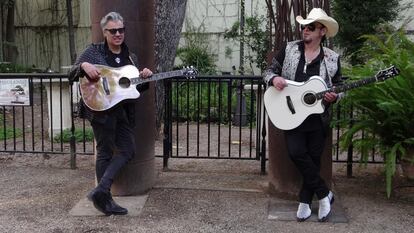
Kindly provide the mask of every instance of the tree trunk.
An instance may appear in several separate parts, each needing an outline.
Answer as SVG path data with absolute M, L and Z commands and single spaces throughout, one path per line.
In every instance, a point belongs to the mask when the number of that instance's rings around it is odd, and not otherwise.
M 3 37 L 4 33 L 3 26 L 4 18 L 3 20 L 4 15 L 3 11 L 4 7 L 4 3 L 2 2 L 0 2 L 0 62 L 2 62 L 4 61 L 3 57 L 4 57 L 3 43 L 4 39 Z
M 173 66 L 184 20 L 187 0 L 156 0 L 155 8 L 156 6 L 155 29 L 156 33 L 155 46 L 155 56 L 156 72 L 165 72 L 171 70 Z M 163 117 L 164 101 L 164 86 L 162 81 L 156 83 L 156 117 L 157 137 L 158 139 Z
M 270 27 L 270 31 L 275 33 L 274 34 L 270 33 L 269 35 L 271 38 L 272 47 L 273 51 L 278 51 L 286 42 L 302 38 L 301 37 L 301 33 L 299 29 L 298 24 L 295 19 L 297 15 L 302 15 L 300 16 L 306 17 L 308 12 L 313 8 L 317 7 L 322 8 L 330 15 L 330 7 L 329 0 L 266 0 L 266 4 L 268 9 Z
M 14 1 L 10 1 L 7 6 L 7 11 L 6 32 L 6 40 L 4 46 L 4 60 L 13 63 L 15 63 L 17 58 L 17 53 L 18 53 L 16 44 L 15 43 L 15 37 L 14 16 L 14 11 L 15 5 Z
M 76 59 L 75 39 L 74 34 L 73 21 L 72 2 L 71 0 L 66 0 L 67 11 L 68 25 L 69 44 L 70 54 L 71 60 L 71 64 L 74 64 Z

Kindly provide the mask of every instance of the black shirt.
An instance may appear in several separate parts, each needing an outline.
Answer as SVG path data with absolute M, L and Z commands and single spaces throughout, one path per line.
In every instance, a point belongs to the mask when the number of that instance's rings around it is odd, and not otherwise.
M 322 47 L 320 48 L 320 52 L 318 56 L 312 61 L 309 64 L 306 64 L 305 59 L 304 42 L 300 41 L 298 44 L 298 48 L 301 54 L 298 66 L 295 75 L 295 80 L 293 81 L 299 82 L 303 82 L 307 81 L 311 77 L 315 75 L 319 75 L 320 68 L 321 62 L 324 57 L 324 53 Z M 319 114 L 310 114 L 304 121 L 301 125 L 293 130 L 299 130 L 304 131 L 320 129 L 322 125 L 322 122 Z M 286 47 L 282 48 L 276 56 L 276 60 L 281 64 L 283 64 L 285 56 Z M 305 63 L 307 68 L 305 70 Z
M 129 58 L 129 52 L 127 47 L 122 44 L 121 47 L 121 52 L 118 54 L 113 53 L 109 48 L 106 42 L 105 43 L 106 55 L 105 59 L 109 66 L 114 67 L 119 67 L 131 64 L 131 62 Z

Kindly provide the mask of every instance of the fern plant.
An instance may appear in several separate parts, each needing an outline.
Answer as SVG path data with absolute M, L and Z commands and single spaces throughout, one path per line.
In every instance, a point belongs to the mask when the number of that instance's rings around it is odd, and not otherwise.
M 381 35 L 369 35 L 363 36 L 367 41 L 362 49 L 363 53 L 370 58 L 366 64 L 351 68 L 349 76 L 358 79 L 374 73 L 380 68 L 384 68 L 393 64 L 400 70 L 400 75 L 393 79 L 356 89 L 348 93 L 347 97 L 344 101 L 351 104 L 357 113 L 353 119 L 346 119 L 343 123 L 348 125 L 351 120 L 354 122 L 350 128 L 346 129 L 343 135 L 340 139 L 341 146 L 346 149 L 351 143 L 361 153 L 363 158 L 367 158 L 368 154 L 373 148 L 383 155 L 386 180 L 386 188 L 387 196 L 390 197 L 392 186 L 392 179 L 395 173 L 398 160 L 408 156 L 407 151 L 414 148 L 414 49 L 414 43 L 408 39 L 402 30 L 394 32 L 386 32 Z M 357 137 L 363 133 L 364 137 Z

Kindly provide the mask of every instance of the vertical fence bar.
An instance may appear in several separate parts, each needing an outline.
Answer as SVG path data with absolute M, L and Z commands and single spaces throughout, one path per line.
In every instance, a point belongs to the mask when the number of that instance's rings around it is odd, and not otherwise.
M 186 124 L 186 152 L 188 157 L 189 155 L 190 150 L 189 147 L 189 133 L 190 115 L 189 117 L 190 109 L 190 83 L 188 79 L 186 79 L 186 119 L 187 117 Z
M 168 168 L 168 161 L 170 156 L 171 150 L 171 137 L 172 135 L 171 126 L 172 118 L 171 120 L 172 115 L 171 106 L 171 81 L 169 80 L 164 80 L 164 87 L 165 91 L 164 96 L 164 105 L 165 109 L 164 118 L 164 128 L 163 132 L 164 136 L 163 141 L 163 168 L 164 170 Z
M 168 137 L 167 144 L 168 148 L 167 149 L 168 154 L 168 158 L 171 158 L 173 155 L 173 123 L 172 125 L 173 117 L 173 98 L 172 100 L 173 92 L 173 88 L 172 86 L 174 79 L 169 79 L 171 80 L 165 80 L 167 81 L 168 99 L 168 108 L 169 112 L 168 113 L 168 117 L 169 121 L 167 131 L 168 129 Z
M 228 110 L 228 141 L 229 139 L 228 148 L 228 157 L 231 157 L 231 145 L 232 139 L 231 141 L 231 136 L 232 114 L 232 93 L 233 79 L 230 78 L 228 82 L 228 96 L 227 100 Z
M 35 132 L 34 119 L 35 113 L 34 109 L 35 103 L 34 93 L 31 93 L 32 97 L 32 104 L 30 108 L 31 110 L 31 136 L 32 142 L 31 140 L 32 146 L 32 151 L 36 150 L 35 149 Z M 35 91 L 33 82 L 33 78 L 31 76 L 30 81 L 31 90 Z
M 197 151 L 196 156 L 198 157 L 200 154 L 200 119 L 201 97 L 201 83 L 199 80 L 197 83 Z
M 261 86 L 260 82 L 257 86 L 257 89 L 255 93 L 256 97 L 256 140 L 255 138 L 256 146 L 256 159 L 259 160 L 261 159 L 261 136 L 262 128 L 261 130 L 262 125 L 261 121 L 262 113 L 262 108 L 265 108 L 262 106 L 261 97 Z
M 44 142 L 44 118 L 43 114 L 44 110 L 43 107 L 44 109 L 43 103 L 44 105 L 43 90 L 44 86 L 43 85 L 43 80 L 44 79 L 40 78 L 40 84 L 39 88 L 40 94 L 40 105 L 41 127 L 41 149 L 43 152 L 45 147 Z
M 250 84 L 250 106 L 249 117 L 247 118 L 249 123 L 249 155 L 250 159 L 252 157 L 253 143 L 253 129 L 254 105 L 255 90 L 254 89 L 253 81 L 251 81 Z M 258 118 L 257 114 L 256 116 L 256 120 Z M 257 125 L 256 128 L 261 127 Z M 256 148 L 258 144 L 256 142 Z M 258 113 L 257 111 L 256 113 Z
M 51 147 L 51 151 L 54 151 L 54 146 L 53 139 L 54 135 L 53 130 L 54 132 L 53 123 L 53 107 L 52 86 L 52 80 L 50 76 L 49 81 L 49 94 L 50 92 L 49 98 L 50 96 L 49 101 L 49 121 L 50 126 L 49 135 L 50 143 Z
M 207 101 L 207 105 L 206 109 L 207 113 L 207 130 L 208 134 L 207 139 L 207 157 L 210 157 L 210 149 L 211 141 L 210 143 L 211 135 L 211 130 L 210 126 L 211 122 L 211 117 L 210 113 L 211 105 L 211 79 L 208 79 L 207 84 L 207 97 L 208 95 Z
M 59 94 L 60 104 L 60 150 L 63 151 L 63 100 L 62 91 L 63 87 L 62 82 L 62 77 L 60 77 L 59 80 L 59 86 L 60 92 L 59 90 L 60 96 Z
M 351 141 L 351 145 L 348 147 L 347 160 L 347 177 L 350 178 L 352 177 L 353 170 L 353 146 Z M 350 126 L 348 127 L 352 127 L 353 123 L 353 108 L 351 105 L 350 110 L 350 116 L 349 116 L 351 120 L 350 122 Z
M 175 110 L 176 108 L 176 113 L 175 113 L 177 121 L 176 122 L 176 139 L 175 143 L 176 147 L 176 155 L 178 158 L 179 154 L 179 125 L 180 117 L 179 100 L 179 92 L 180 94 L 179 85 L 179 81 L 178 83 L 176 78 L 175 80 L 176 81 L 175 85 L 175 89 L 177 94 L 175 99 L 176 105 Z
M 23 145 L 22 146 L 22 150 L 25 151 L 26 147 L 26 140 L 25 140 L 26 138 L 25 127 L 26 129 L 25 124 L 25 109 L 22 105 L 21 107 L 22 117 L 22 141 Z
M 71 121 L 71 128 L 70 147 L 70 165 L 71 169 L 76 169 L 76 147 L 75 128 L 73 108 L 73 84 L 74 83 L 70 84 L 70 95 Z M 84 140 L 85 142 L 85 127 L 84 130 Z M 63 141 L 62 139 L 62 135 L 61 137 L 61 141 Z M 61 114 L 61 118 L 62 120 L 62 116 Z
M 16 107 L 14 106 L 12 107 L 13 117 L 13 122 L 12 120 L 13 124 L 13 147 L 15 151 L 17 150 L 16 145 L 16 109 L 15 111 Z
M 3 117 L 2 121 L 3 129 L 3 138 L 4 150 L 7 150 L 7 137 L 6 130 L 7 132 L 6 123 L 6 109 L 4 105 L 2 108 L 2 113 Z
M 220 142 L 221 136 L 221 117 L 222 99 L 223 94 L 222 91 L 222 80 L 220 79 L 218 79 L 218 104 L 217 108 L 218 120 L 218 126 L 217 147 L 217 151 L 218 157 L 221 157 L 220 147 L 221 145 L 221 140 Z
M 242 156 L 242 133 L 242 127 L 244 124 L 243 118 L 243 114 L 245 114 L 243 107 L 244 102 L 243 91 L 243 79 L 240 79 L 238 83 L 237 89 L 236 90 L 238 91 L 237 96 L 238 100 L 239 99 L 238 103 L 239 113 L 238 119 L 239 118 L 238 126 L 239 132 L 239 141 L 238 145 L 239 153 L 239 158 L 243 157 Z

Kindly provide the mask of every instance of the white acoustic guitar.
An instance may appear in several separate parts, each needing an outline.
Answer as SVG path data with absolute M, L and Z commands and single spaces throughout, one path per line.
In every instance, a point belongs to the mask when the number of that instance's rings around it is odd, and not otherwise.
M 356 88 L 361 86 L 379 81 L 383 81 L 391 77 L 398 75 L 399 70 L 393 66 L 392 66 L 384 70 L 379 71 L 375 76 L 339 86 L 331 88 L 328 88 L 324 80 L 318 76 L 312 76 L 307 82 L 298 82 L 287 80 L 287 85 L 281 92 L 271 85 L 264 94 L 264 102 L 270 121 L 278 128 L 284 130 L 290 130 L 298 127 L 310 114 L 324 113 L 324 106 L 322 102 L 325 93 L 330 92 L 340 93 L 350 89 Z
M 117 68 L 110 67 L 102 65 L 95 65 L 100 71 L 101 77 L 97 82 L 89 81 L 86 77 L 80 78 L 79 85 L 82 98 L 87 107 L 95 111 L 104 111 L 113 107 L 122 101 L 128 99 L 136 99 L 141 95 L 136 88 L 136 85 L 142 83 L 180 76 L 193 77 L 197 75 L 198 71 L 192 67 L 179 70 L 162 73 L 153 74 L 150 78 L 140 78 L 138 69 L 132 65 L 128 65 Z

